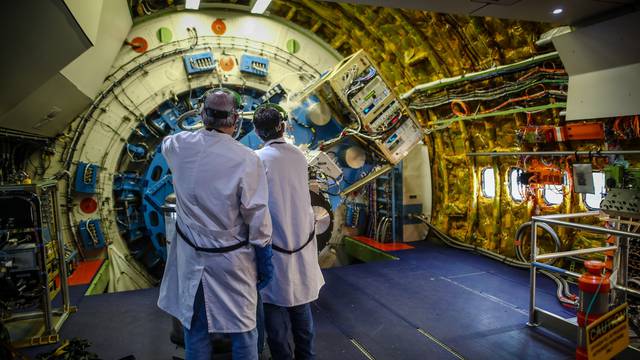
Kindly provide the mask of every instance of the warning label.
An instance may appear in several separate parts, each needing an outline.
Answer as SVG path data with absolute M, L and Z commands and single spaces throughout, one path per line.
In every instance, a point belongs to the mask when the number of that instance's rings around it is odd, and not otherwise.
M 625 349 L 629 344 L 629 333 L 627 311 L 627 303 L 619 306 L 587 326 L 587 345 L 588 359 L 593 360 L 610 359 Z

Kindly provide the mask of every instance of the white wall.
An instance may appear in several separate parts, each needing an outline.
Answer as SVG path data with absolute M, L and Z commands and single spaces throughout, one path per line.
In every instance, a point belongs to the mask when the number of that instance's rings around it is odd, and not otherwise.
M 64 0 L 64 2 L 73 15 L 75 19 L 91 42 L 93 44 L 97 44 L 98 30 L 103 6 L 105 2 L 104 0 Z M 126 5 L 126 0 L 122 1 L 118 0 L 107 0 L 107 4 L 111 3 L 116 4 L 120 3 Z
M 2 47 L 2 63 L 0 67 L 0 78 L 2 82 L 0 89 L 0 116 L 4 115 L 59 72 L 63 67 L 76 58 L 92 45 L 62 0 L 47 0 L 45 1 L 19 1 L 3 2 L 3 8 L 0 12 L 0 31 L 7 38 Z M 0 122 L 0 127 L 20 128 L 20 124 L 11 117 L 1 117 Z
M 53 137 L 65 128 L 91 101 L 98 94 L 103 82 L 131 27 L 132 23 L 126 0 L 101 1 L 97 0 L 56 0 L 42 2 L 50 5 L 32 9 L 30 14 L 23 14 L 21 22 L 28 18 L 29 28 L 20 30 L 22 34 L 14 40 L 20 44 L 20 49 L 5 59 L 16 62 L 2 68 L 10 73 L 3 77 L 3 86 L 0 90 L 0 126 L 37 135 Z M 63 14 L 56 14 L 48 7 L 57 4 L 53 7 Z M 3 112 L 3 101 L 7 102 L 6 112 Z M 24 12 L 29 9 L 26 5 L 22 5 Z M 15 77 L 18 85 L 11 85 Z M 80 46 L 75 43 L 80 42 L 88 46 Z
M 638 39 L 640 35 L 640 11 L 630 14 L 592 25 L 552 38 L 552 40 L 569 75 L 569 87 L 567 103 L 567 120 L 582 120 L 640 114 L 640 43 Z
M 113 63 L 121 48 L 124 41 L 132 26 L 132 22 L 126 0 L 111 0 L 103 2 L 96 0 L 67 0 L 68 3 L 80 3 L 84 4 L 95 3 L 95 8 L 101 9 L 96 18 L 93 12 L 88 25 L 95 27 L 95 34 L 93 34 L 93 46 L 63 69 L 61 73 L 89 98 L 94 98 L 97 94 L 110 70 Z M 86 17 L 75 18 L 80 21 Z

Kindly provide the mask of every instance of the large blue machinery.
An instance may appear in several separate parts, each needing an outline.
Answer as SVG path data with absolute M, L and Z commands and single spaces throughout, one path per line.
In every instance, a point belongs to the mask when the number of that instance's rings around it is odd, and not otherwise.
M 146 116 L 129 138 L 123 149 L 119 173 L 114 176 L 114 193 L 117 204 L 117 222 L 121 235 L 126 241 L 133 256 L 155 275 L 160 277 L 166 256 L 165 235 L 165 226 L 161 208 L 167 196 L 173 192 L 172 177 L 167 164 L 161 153 L 160 142 L 164 136 L 183 131 L 178 125 L 178 118 L 188 111 L 197 108 L 199 100 L 208 88 L 199 88 L 181 94 L 177 94 L 167 100 Z M 317 108 L 320 104 L 319 100 L 312 96 L 295 106 L 291 113 L 290 125 L 286 134 L 298 145 L 305 145 L 310 149 L 318 148 L 327 140 L 336 138 L 343 131 L 343 127 L 333 118 L 318 121 Z M 341 202 L 340 191 L 362 178 L 373 169 L 377 160 L 366 155 L 355 164 L 344 155 L 358 144 L 349 138 L 345 138 L 323 149 L 334 158 L 342 169 L 341 179 L 330 179 L 324 192 L 334 208 Z M 243 98 L 246 112 L 251 111 L 263 102 L 280 103 L 287 95 L 281 87 L 277 86 L 266 93 L 250 88 L 234 88 Z M 253 149 L 257 149 L 263 145 L 253 130 L 253 126 L 250 120 L 244 119 L 239 140 L 245 145 Z M 187 125 L 193 125 L 199 121 L 198 115 L 186 120 Z

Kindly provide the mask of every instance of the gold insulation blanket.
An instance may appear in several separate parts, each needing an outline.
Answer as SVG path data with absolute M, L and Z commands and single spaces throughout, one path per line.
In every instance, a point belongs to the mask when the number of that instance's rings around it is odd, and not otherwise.
M 419 84 L 489 68 L 495 66 L 517 62 L 550 50 L 536 49 L 535 42 L 542 33 L 553 27 L 546 24 L 481 17 L 468 17 L 413 10 L 404 10 L 308 0 L 283 1 L 275 0 L 270 8 L 271 12 L 314 32 L 345 56 L 364 48 L 376 62 L 383 74 L 396 88 L 396 93 L 402 93 Z M 438 228 L 459 239 L 510 256 L 514 256 L 513 238 L 517 228 L 529 219 L 535 209 L 542 214 L 587 211 L 581 196 L 574 194 L 565 186 L 563 203 L 555 206 L 546 206 L 539 190 L 537 198 L 519 203 L 509 197 L 508 180 L 509 172 L 520 160 L 514 157 L 491 158 L 465 156 L 469 152 L 522 150 L 516 138 L 516 131 L 527 123 L 526 114 L 514 114 L 509 116 L 491 117 L 466 122 L 460 121 L 444 130 L 435 131 L 425 139 L 432 159 L 433 207 L 433 222 Z M 567 230 L 560 230 L 564 249 L 599 245 L 603 239 L 590 237 Z M 497 186 L 494 199 L 482 197 L 480 186 L 481 170 L 487 167 L 493 167 Z M 428 122 L 450 117 L 451 113 L 438 108 L 416 113 L 425 128 Z M 561 120 L 557 108 L 533 116 L 536 124 L 559 124 Z M 575 149 L 600 149 L 603 144 L 581 143 Z M 475 86 L 487 87 L 487 82 L 467 84 L 465 90 L 473 90 Z M 565 145 L 558 144 L 556 150 L 565 150 Z

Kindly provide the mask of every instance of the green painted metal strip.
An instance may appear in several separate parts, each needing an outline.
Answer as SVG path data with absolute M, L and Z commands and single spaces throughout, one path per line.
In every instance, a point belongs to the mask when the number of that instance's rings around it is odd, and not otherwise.
M 109 259 L 106 259 L 103 263 L 98 272 L 91 283 L 89 287 L 85 293 L 85 296 L 101 294 L 107 287 L 109 280 L 108 270 L 110 265 Z
M 349 237 L 345 237 L 344 240 L 345 250 L 348 255 L 357 259 L 364 262 L 384 261 L 393 260 L 398 260 L 399 258 L 382 251 L 353 239 Z

